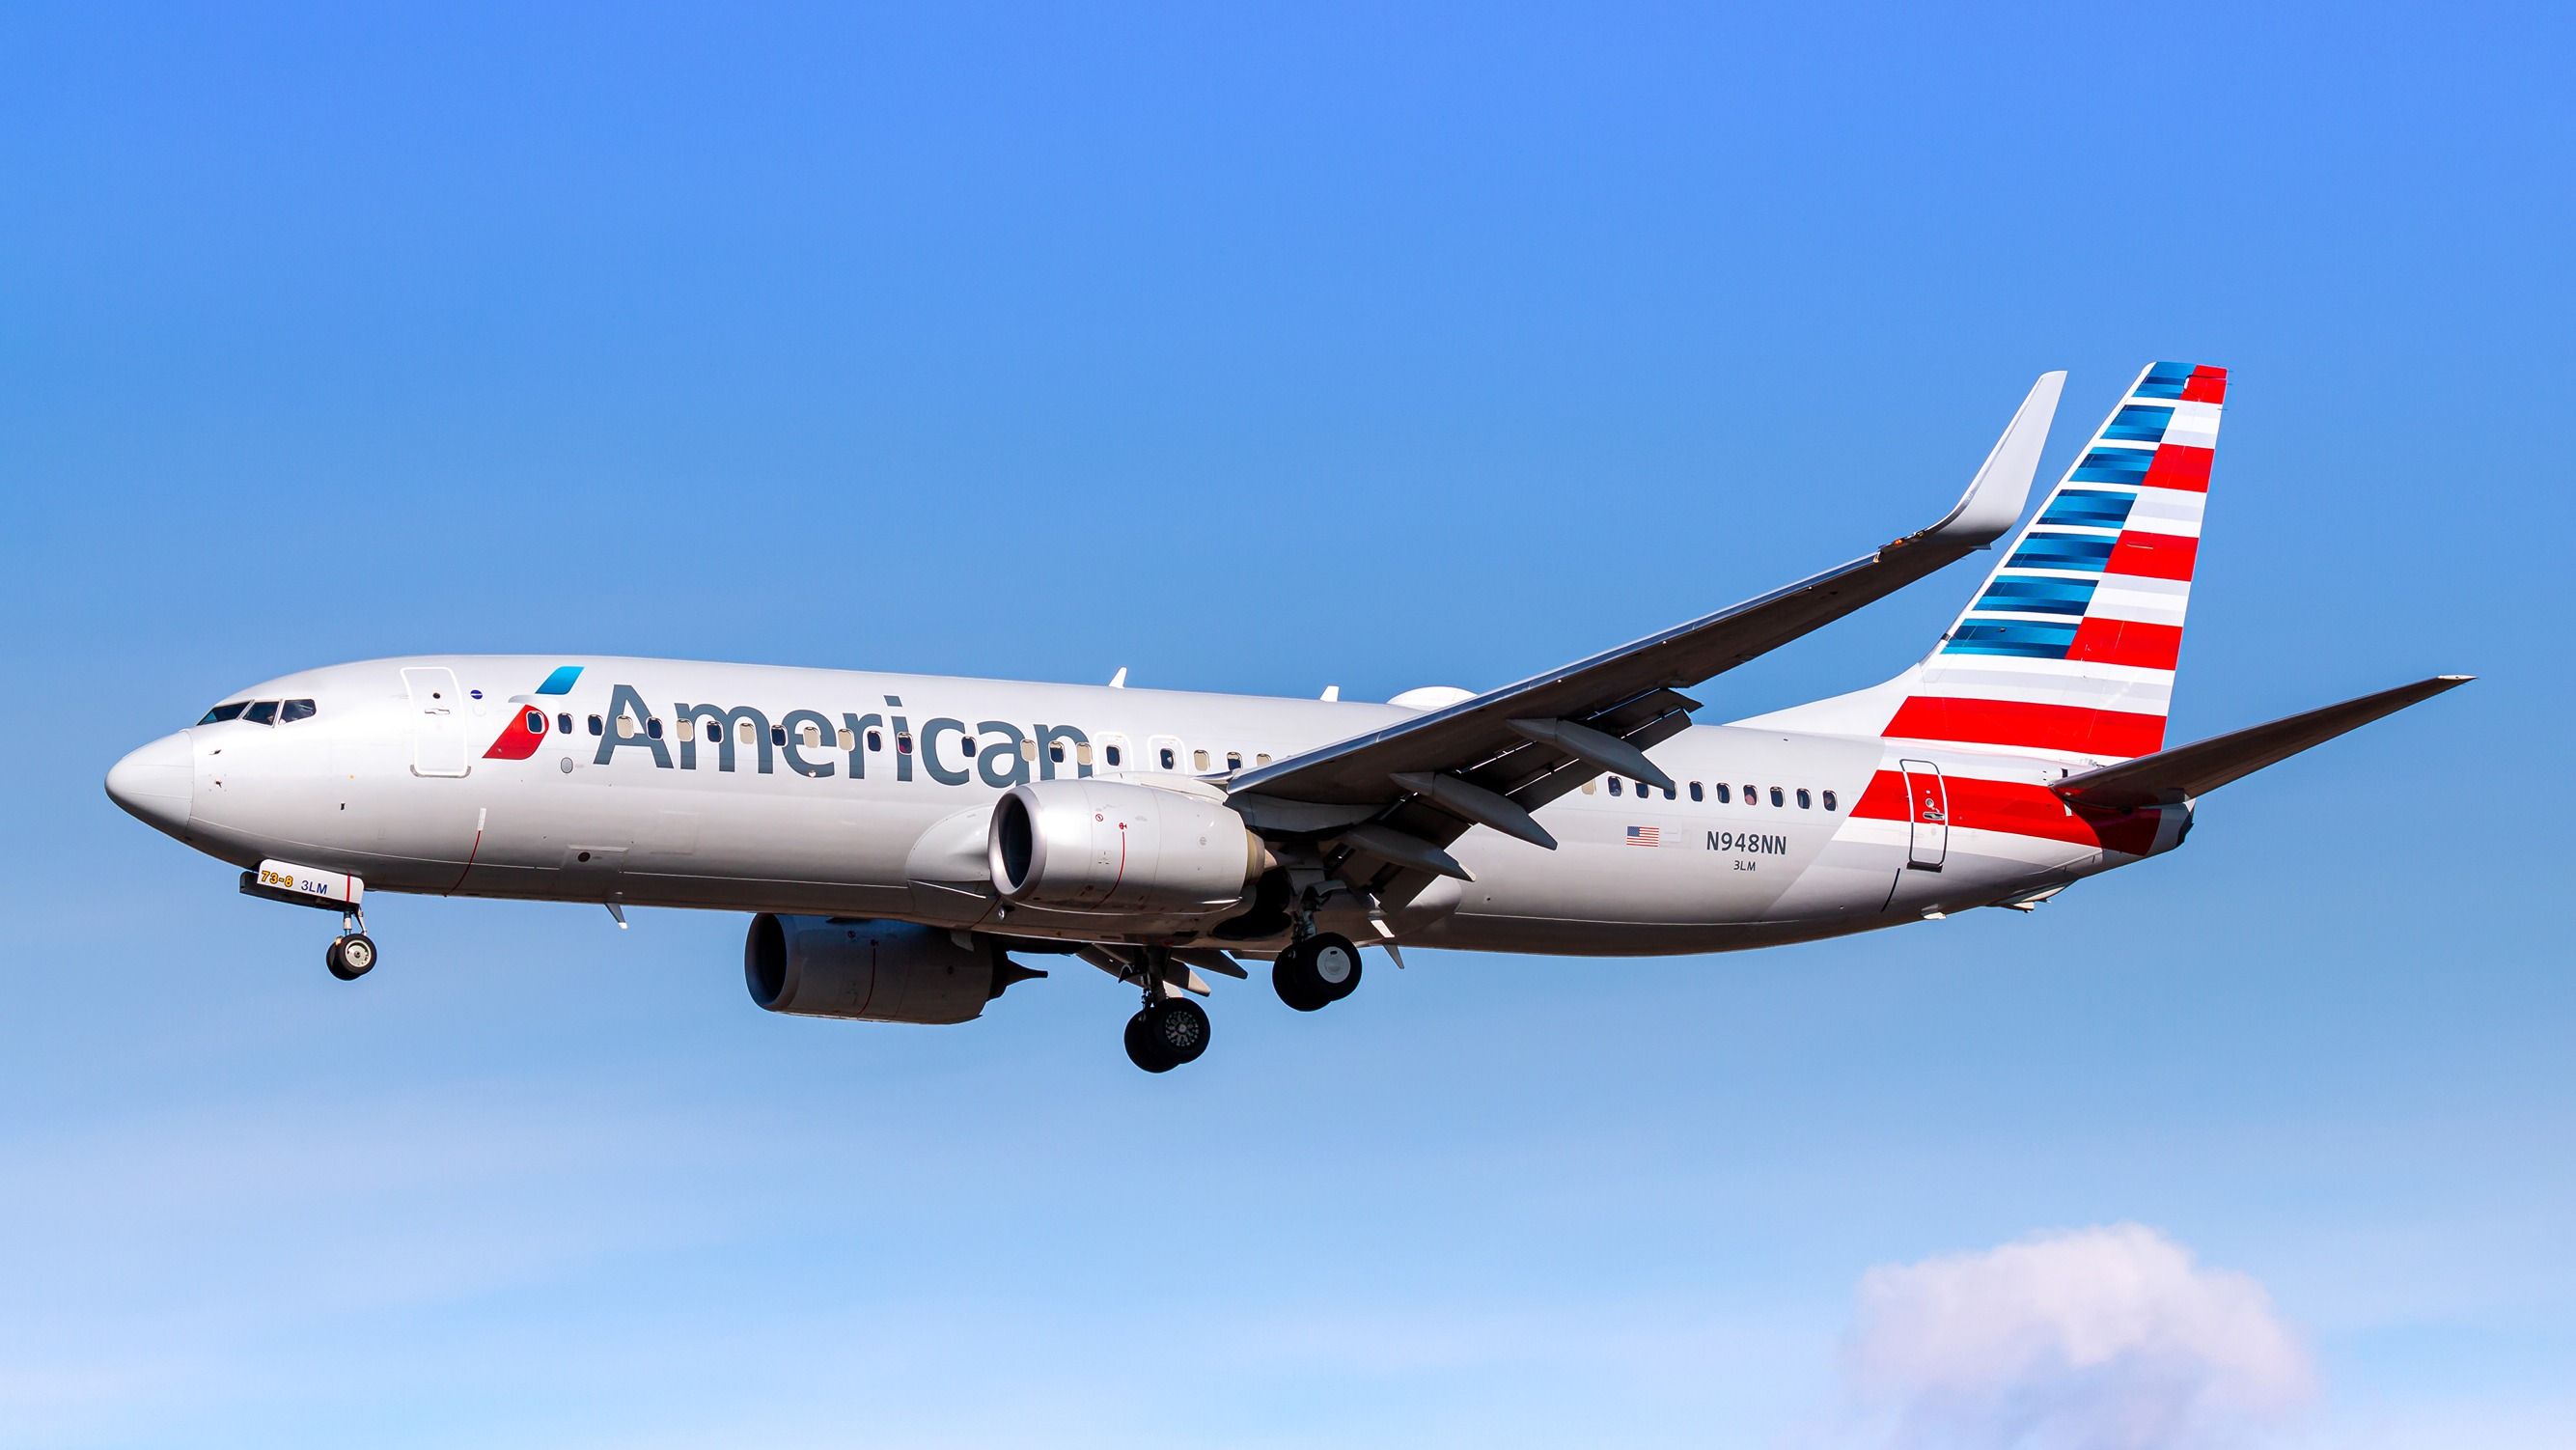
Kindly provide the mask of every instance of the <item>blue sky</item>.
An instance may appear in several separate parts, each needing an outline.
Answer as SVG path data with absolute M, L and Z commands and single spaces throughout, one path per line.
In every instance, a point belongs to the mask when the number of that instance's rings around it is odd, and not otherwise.
M 1892 1427 L 1865 1391 L 1864 1275 L 2056 1231 L 2138 1223 L 2256 1285 L 2314 1363 L 2314 1394 L 2278 1416 L 2209 1432 L 2302 1446 L 2576 1445 L 2576 1142 L 2564 859 L 2545 761 L 2569 705 L 2562 405 L 2571 368 L 2568 22 L 2542 9 L 2273 15 L 1320 8 L 981 8 L 935 19 L 795 10 L 14 6 L 0 20 L 0 557 L 20 621 L 0 646 L 20 698 L 0 1041 L 0 1446 L 1699 1444 L 2056 1444 L 2027 1422 Z M 108 763 L 240 685 L 303 665 L 415 651 L 621 652 L 1302 694 L 1499 683 L 1843 560 L 1945 507 L 2037 371 L 2073 370 L 2050 465 L 2153 357 L 2234 372 L 2174 730 L 2185 739 L 2441 670 L 2482 681 L 2210 800 L 2189 848 L 2046 905 L 1752 956 L 1627 964 L 1428 953 L 1313 1018 L 1230 987 L 1204 1062 L 1148 1079 L 1115 1046 L 1127 994 L 1074 969 L 946 1032 L 775 1019 L 743 1000 L 736 917 L 391 899 L 370 915 L 387 963 L 355 989 L 324 974 L 317 921 L 238 897 L 228 872 L 123 817 L 98 790 Z M 1718 719 L 1872 682 L 1920 654 L 1975 581 L 1948 574 L 1702 691 Z

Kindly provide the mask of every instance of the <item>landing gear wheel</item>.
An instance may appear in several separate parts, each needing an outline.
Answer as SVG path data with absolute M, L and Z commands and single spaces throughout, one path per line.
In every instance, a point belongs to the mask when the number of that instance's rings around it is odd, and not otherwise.
M 1147 1034 L 1147 1014 L 1140 1010 L 1127 1023 L 1124 1033 L 1124 1043 L 1128 1056 L 1137 1067 L 1149 1073 L 1166 1072 L 1177 1063 L 1158 1054 Z
M 352 933 L 334 938 L 326 952 L 326 965 L 333 976 L 343 981 L 354 981 L 371 970 L 378 960 L 378 952 L 371 938 L 362 933 Z
M 1293 947 L 1278 957 L 1274 963 L 1273 976 L 1274 991 L 1283 1003 L 1300 1012 L 1316 1012 L 1329 1003 L 1329 999 L 1320 986 L 1312 981 L 1310 969 L 1305 966 L 1299 948 Z
M 1159 1073 L 1194 1060 L 1204 1052 L 1210 1035 L 1209 1018 L 1195 1003 L 1184 999 L 1168 999 L 1147 1005 L 1130 1019 L 1125 1032 L 1125 1045 L 1132 1062 L 1147 1072 Z
M 1351 995 L 1363 975 L 1358 950 L 1348 939 L 1328 932 L 1298 941 L 1278 957 L 1274 965 L 1273 985 L 1281 1000 L 1295 1010 L 1310 1012 Z
M 1359 985 L 1362 975 L 1362 965 L 1357 947 L 1347 939 L 1335 934 L 1323 933 L 1308 940 L 1308 957 L 1313 975 L 1327 990 L 1327 1001 L 1338 1001 L 1350 996 Z

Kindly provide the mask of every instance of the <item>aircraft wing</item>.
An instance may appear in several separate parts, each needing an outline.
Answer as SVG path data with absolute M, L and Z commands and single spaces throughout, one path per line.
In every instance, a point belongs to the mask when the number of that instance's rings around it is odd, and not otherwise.
M 1228 785 L 1255 824 L 1339 819 L 1356 822 L 1340 838 L 1356 851 L 1401 866 L 1460 875 L 1439 847 L 1479 822 L 1551 846 L 1526 812 L 1611 770 L 1662 783 L 1662 774 L 1641 752 L 1687 727 L 1695 702 L 1678 689 L 1727 671 L 1887 595 L 1991 543 L 2013 525 L 2024 508 L 2065 374 L 2041 375 L 1956 506 L 1940 521 L 1861 557 L 1757 598 L 1464 701 L 1235 776 Z M 1366 821 L 1369 811 L 1311 812 L 1261 808 L 1273 802 L 1385 810 L 1382 820 Z

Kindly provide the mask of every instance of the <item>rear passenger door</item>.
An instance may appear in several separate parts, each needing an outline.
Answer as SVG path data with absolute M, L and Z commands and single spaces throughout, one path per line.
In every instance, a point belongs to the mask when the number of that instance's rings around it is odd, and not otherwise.
M 1900 765 L 1905 783 L 1909 805 L 1910 838 L 1907 864 L 1910 869 L 1939 871 L 1945 862 L 1949 827 L 1945 781 L 1935 763 L 1918 760 L 1901 760 Z

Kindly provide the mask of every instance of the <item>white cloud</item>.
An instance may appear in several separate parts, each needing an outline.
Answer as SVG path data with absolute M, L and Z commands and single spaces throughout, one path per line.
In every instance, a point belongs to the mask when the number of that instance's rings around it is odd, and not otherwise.
M 1844 1368 L 1856 1405 L 1890 1446 L 1968 1450 L 2173 1450 L 2240 1444 L 2301 1406 L 2313 1394 L 2313 1368 L 2297 1336 L 2275 1313 L 2264 1287 L 2244 1274 L 2199 1266 L 2189 1250 L 2146 1226 L 2122 1225 L 2032 1235 L 1993 1249 L 1871 1269 L 1861 1282 Z

